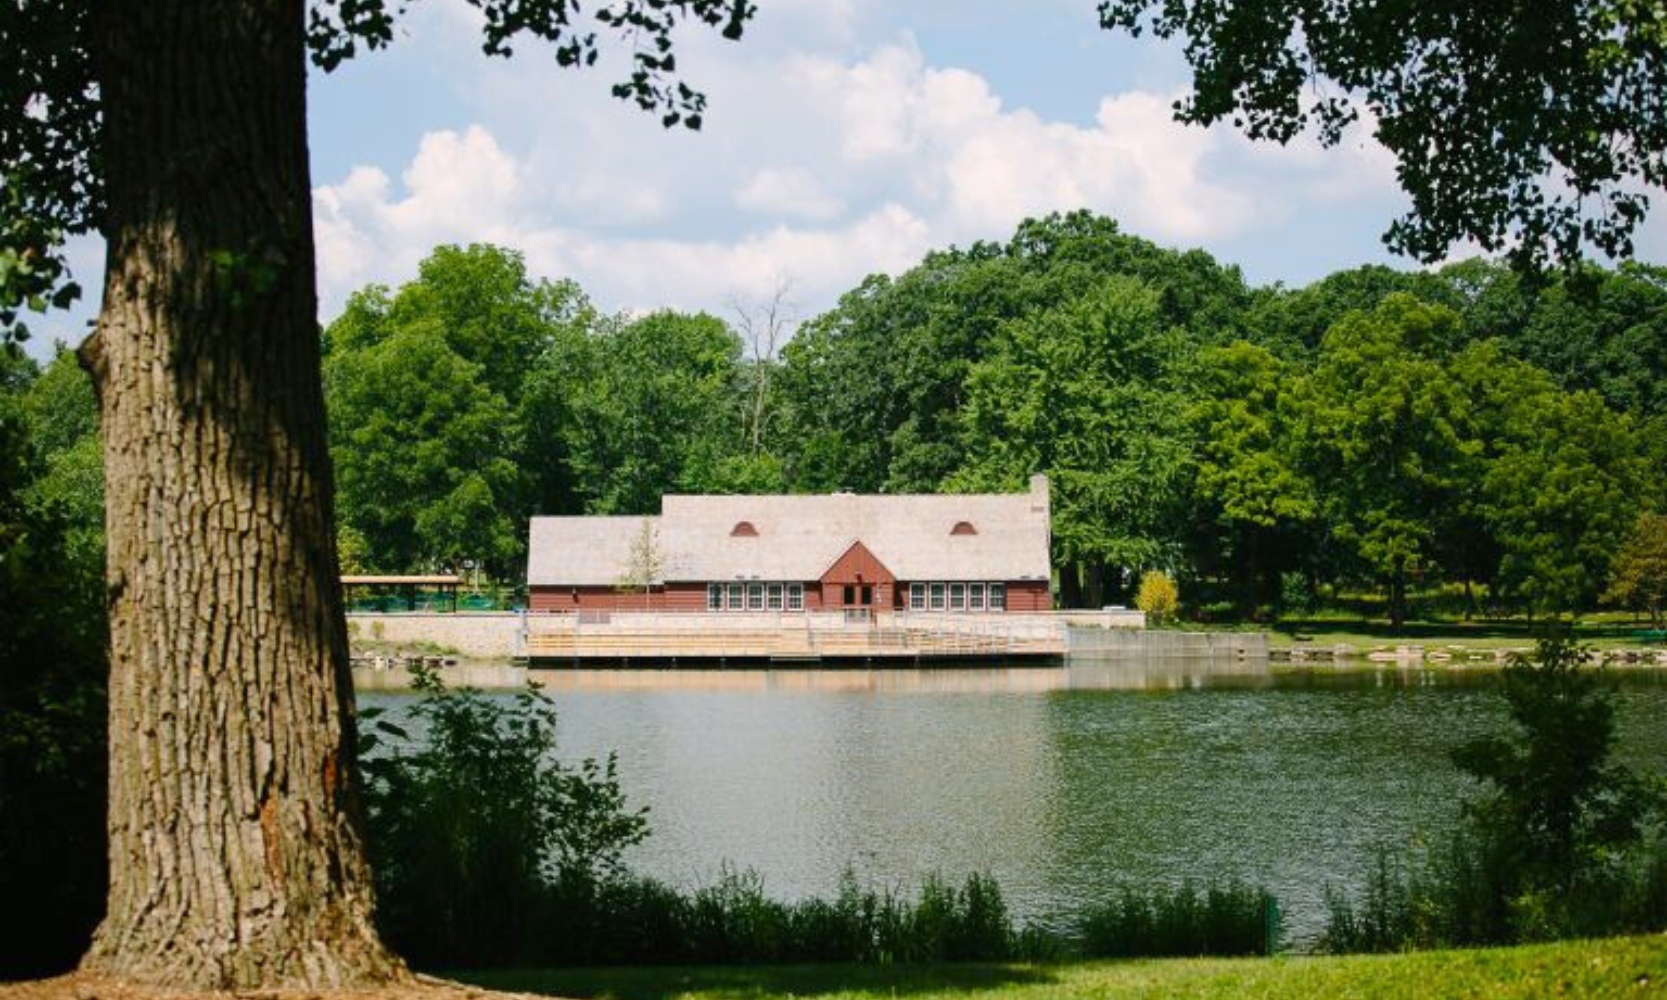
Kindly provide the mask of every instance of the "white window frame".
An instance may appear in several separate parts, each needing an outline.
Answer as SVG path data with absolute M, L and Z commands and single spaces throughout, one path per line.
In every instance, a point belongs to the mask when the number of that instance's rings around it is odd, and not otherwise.
M 769 583 L 767 587 L 767 604 L 768 610 L 779 611 L 784 610 L 785 588 L 783 583 Z
M 765 607 L 765 586 L 761 583 L 749 583 L 747 587 L 747 602 L 746 607 L 748 611 L 762 611 Z
M 724 607 L 724 585 L 710 582 L 707 586 L 706 607 L 708 612 L 722 611 Z
M 946 603 L 946 585 L 942 582 L 933 582 L 929 584 L 930 604 L 930 611 L 941 611 L 945 609 Z
M 985 584 L 981 582 L 968 583 L 968 593 L 967 606 L 969 611 L 985 611 Z
M 966 610 L 966 585 L 961 582 L 951 582 L 948 586 L 948 610 L 960 612 Z
M 787 610 L 792 611 L 804 611 L 804 589 L 802 583 L 789 583 L 786 588 Z
M 921 582 L 914 582 L 909 585 L 909 610 L 926 610 L 926 584 Z
M 1006 611 L 1005 588 L 1005 583 L 991 582 L 989 586 L 989 611 Z
M 729 583 L 726 587 L 726 611 L 743 611 L 745 606 L 745 585 L 740 583 Z

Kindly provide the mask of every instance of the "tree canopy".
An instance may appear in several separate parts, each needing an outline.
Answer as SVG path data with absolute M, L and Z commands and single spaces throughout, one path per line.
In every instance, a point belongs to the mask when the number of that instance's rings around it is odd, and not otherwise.
M 227 5 L 175 0 L 8 0 L 0 12 L 0 322 L 6 342 L 22 338 L 18 310 L 67 305 L 78 293 L 63 264 L 65 236 L 97 231 L 107 240 L 104 297 L 97 329 L 79 349 L 97 392 L 104 449 L 111 720 L 125 738 L 109 743 L 109 906 L 84 964 L 105 974 L 172 986 L 213 988 L 369 984 L 401 978 L 404 968 L 377 937 L 366 868 L 320 372 L 306 127 L 306 58 L 328 69 L 359 50 L 391 44 L 402 0 L 259 0 Z M 614 94 L 658 114 L 666 126 L 700 127 L 705 97 L 678 77 L 672 37 L 684 22 L 737 37 L 754 10 L 749 0 L 621 0 L 583 9 L 571 0 L 476 0 L 488 54 L 506 55 L 521 41 L 549 42 L 562 65 L 591 65 L 608 38 L 628 51 L 630 68 Z M 432 325 L 396 321 L 378 335 L 420 348 L 436 368 L 415 373 L 366 346 L 363 368 L 415 383 L 430 377 L 460 383 L 476 365 L 490 388 L 513 378 L 517 357 L 468 359 L 481 337 L 473 291 L 491 297 L 507 275 L 487 258 L 442 263 L 471 273 L 454 284 L 430 281 Z M 416 485 L 442 497 L 414 513 L 417 531 L 457 534 L 484 520 L 487 533 L 459 543 L 467 549 L 509 547 L 490 519 L 501 477 L 491 465 L 450 481 L 450 470 Z M 493 437 L 489 396 L 469 393 L 466 441 Z M 347 371 L 342 378 L 367 403 L 377 389 Z
M 1311 129 L 1326 146 L 1341 143 L 1347 127 L 1362 122 L 1396 158 L 1398 180 L 1413 202 L 1409 212 L 1390 226 L 1385 238 L 1391 249 L 1430 263 L 1443 258 L 1454 244 L 1469 241 L 1490 252 L 1507 251 L 1525 263 L 1577 258 L 1590 247 L 1612 256 L 1631 256 L 1633 235 L 1649 208 L 1647 189 L 1667 189 L 1667 38 L 1659 5 L 1621 0 L 1577 0 L 1502 8 L 1460 0 L 1367 4 L 1336 0 L 1233 0 L 1104 0 L 1099 7 L 1102 27 L 1181 38 L 1194 76 L 1192 92 L 1175 105 L 1178 119 L 1201 126 L 1227 120 L 1254 138 L 1285 142 Z

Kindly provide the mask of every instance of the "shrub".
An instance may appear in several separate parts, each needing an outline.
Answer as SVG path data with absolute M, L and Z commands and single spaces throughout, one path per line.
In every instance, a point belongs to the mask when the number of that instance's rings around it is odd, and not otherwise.
M 1190 883 L 1172 892 L 1160 889 L 1145 894 L 1126 887 L 1111 900 L 1090 910 L 1077 925 L 1076 940 L 1084 957 L 1239 955 L 1270 954 L 1276 949 L 1278 938 L 1278 907 L 1271 894 L 1237 882 L 1207 887 L 1202 893 Z
M 0 936 L 0 980 L 56 973 L 72 967 L 104 912 L 106 883 L 106 629 L 101 547 L 96 529 L 61 498 L 38 493 L 43 463 L 5 383 L 7 356 L 0 350 L 0 912 L 11 918 Z
M 409 714 L 420 741 L 373 709 L 360 714 L 369 725 L 360 740 L 370 834 L 368 846 L 377 881 L 380 920 L 390 943 L 416 964 L 499 964 L 532 955 L 548 917 L 553 887 L 562 884 L 573 897 L 619 873 L 621 852 L 647 836 L 645 812 L 627 810 L 612 756 L 604 764 L 588 759 L 570 768 L 555 759 L 555 711 L 548 699 L 532 687 L 506 700 L 468 689 L 447 690 L 432 669 L 416 673 L 419 699 Z
M 1179 594 L 1175 583 L 1165 572 L 1151 569 L 1142 576 L 1136 598 L 1136 607 L 1145 613 L 1154 624 L 1160 624 L 1174 617 L 1179 605 Z
M 1615 735 L 1612 691 L 1585 663 L 1586 653 L 1563 636 L 1540 641 L 1535 662 L 1516 657 L 1501 675 L 1501 688 L 1514 726 L 1503 734 L 1465 744 L 1452 753 L 1456 765 L 1483 783 L 1484 792 L 1463 805 L 1464 822 L 1444 849 L 1396 866 L 1381 856 L 1359 904 L 1329 893 L 1330 921 L 1321 946 L 1333 951 L 1382 950 L 1443 945 L 1494 944 L 1661 929 L 1667 922 L 1667 815 L 1659 776 L 1648 782 L 1608 761 Z

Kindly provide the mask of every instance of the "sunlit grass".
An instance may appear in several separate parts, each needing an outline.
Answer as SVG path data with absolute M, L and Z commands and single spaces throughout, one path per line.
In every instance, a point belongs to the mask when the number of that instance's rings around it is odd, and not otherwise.
M 1449 997 L 1534 1000 L 1542 998 L 1618 998 L 1667 996 L 1667 935 L 1655 935 L 1497 949 L 1427 952 L 1388 956 L 1306 957 L 1124 961 L 1045 965 L 851 966 L 742 967 L 518 970 L 455 974 L 458 979 L 488 987 L 594 1000 L 787 1000 L 794 997 L 878 1000 L 906 995 L 921 1000 L 976 1000 L 980 995 L 1005 1000 L 1113 1000 L 1182 997 L 1204 1000 L 1284 1000 L 1288 998 L 1371 998 L 1417 1000 Z

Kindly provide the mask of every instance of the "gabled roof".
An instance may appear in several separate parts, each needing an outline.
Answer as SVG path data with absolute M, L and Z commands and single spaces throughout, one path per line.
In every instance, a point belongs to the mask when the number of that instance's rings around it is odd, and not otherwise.
M 528 580 L 531 585 L 607 585 L 625 577 L 631 548 L 644 520 L 655 521 L 664 581 L 775 580 L 815 580 L 859 540 L 900 580 L 984 580 L 1049 579 L 1049 504 L 1046 479 L 1034 477 L 1031 491 L 1022 494 L 665 496 L 660 518 L 592 517 L 532 518 Z M 958 521 L 971 523 L 977 534 L 951 534 Z M 751 522 L 757 536 L 732 533 L 741 521 Z
M 569 516 L 565 517 L 533 517 L 529 523 L 528 584 L 571 586 L 611 586 L 619 584 L 628 576 L 633 544 L 639 539 L 645 522 L 653 533 L 659 518 L 648 516 Z

